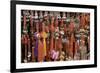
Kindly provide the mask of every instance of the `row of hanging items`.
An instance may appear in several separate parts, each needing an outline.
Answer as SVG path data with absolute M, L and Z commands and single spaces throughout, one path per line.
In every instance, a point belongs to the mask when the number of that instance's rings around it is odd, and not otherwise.
M 49 61 L 66 60 L 83 59 L 88 59 L 89 55 L 89 50 L 90 28 L 89 30 L 90 22 L 89 13 L 79 13 L 65 12 L 61 12 L 43 11 L 38 11 L 26 10 L 22 10 L 21 13 L 21 23 L 22 21 L 21 28 L 21 41 L 22 47 L 21 45 L 22 62 L 34 62 Z M 79 55 L 78 53 L 79 50 Z M 83 49 L 84 48 L 86 49 Z

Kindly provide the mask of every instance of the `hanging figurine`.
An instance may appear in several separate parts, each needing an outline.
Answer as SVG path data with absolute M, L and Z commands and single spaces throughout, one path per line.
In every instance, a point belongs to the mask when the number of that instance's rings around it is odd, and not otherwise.
M 66 22 L 66 13 L 64 11 L 63 14 L 62 18 L 64 22 L 65 25 Z
M 51 57 L 53 61 L 57 61 L 59 58 L 59 47 L 57 41 L 58 43 L 59 37 L 59 30 L 58 23 L 58 19 L 56 17 L 55 23 L 54 36 L 55 37 L 54 41 L 53 45 L 54 43 L 54 48 L 51 52 Z
M 33 15 L 33 11 L 31 9 L 30 14 L 31 12 L 30 19 L 30 31 L 32 35 L 34 33 L 33 28 L 34 30 L 33 25 L 33 20 L 34 16 Z
M 26 11 L 23 11 L 23 16 L 24 14 L 23 19 L 23 30 L 22 28 L 23 34 L 23 39 L 24 51 L 25 52 L 24 55 L 24 61 L 26 64 L 27 60 L 27 56 L 28 44 L 28 37 L 27 39 L 28 35 L 27 28 L 26 19 L 27 21 L 26 16 Z
M 67 37 L 66 42 L 66 49 L 65 54 L 66 52 L 65 59 L 68 60 L 69 60 L 70 54 L 70 41 L 69 37 Z
M 28 38 L 28 54 L 27 58 L 28 56 L 28 61 L 30 61 L 31 57 L 31 41 L 29 35 Z M 30 31 L 32 35 L 33 33 L 33 12 L 31 10 L 30 21 Z
M 90 34 L 87 38 L 88 47 L 87 52 L 88 50 L 87 59 L 90 59 Z
M 42 30 L 41 35 L 43 39 L 43 45 L 44 55 L 46 58 L 47 53 L 46 55 L 46 43 L 47 33 L 45 31 L 45 25 L 46 24 L 42 23 Z
M 50 12 L 45 11 L 43 24 L 46 26 L 42 28 L 45 30 L 46 35 L 47 35 L 45 39 L 46 43 L 46 54 L 45 59 L 46 61 L 50 61 L 50 27 L 49 29 L 50 25 L 50 19 L 49 21 L 50 17 L 48 13 Z
M 43 12 L 41 10 L 40 13 L 39 18 L 42 23 L 43 20 Z
M 25 52 L 25 57 L 24 61 L 25 63 L 28 62 L 27 56 L 28 44 L 28 34 L 25 34 L 24 36 L 24 40 Z
M 57 12 L 57 15 L 58 23 L 61 19 L 60 12 Z
M 87 58 L 87 49 L 85 43 L 85 39 L 83 35 L 81 37 L 79 50 L 80 54 L 80 60 L 86 60 Z
M 44 44 L 41 40 L 42 35 L 40 34 L 38 37 L 38 62 L 43 62 L 45 57 L 44 50 Z
M 35 10 L 34 22 L 37 23 L 39 22 L 38 18 L 39 20 L 38 14 L 37 10 L 36 12 Z
M 36 23 L 36 32 L 34 34 L 35 42 L 34 55 L 37 62 L 38 52 L 38 43 L 39 31 L 38 27 L 39 29 L 38 24 L 38 23 Z
M 58 23 L 58 19 L 55 20 L 55 25 L 54 38 L 55 36 L 54 43 L 54 48 L 51 52 L 51 56 L 52 60 L 57 61 L 59 58 L 59 47 L 57 41 L 58 43 L 59 35 L 59 30 Z
M 48 21 L 49 23 L 48 18 L 48 13 L 49 12 L 45 11 L 44 16 L 44 21 L 45 25 L 48 25 Z
M 74 60 L 79 60 L 80 59 L 78 49 L 79 51 L 79 43 L 76 39 L 75 44 L 74 55 Z
M 51 34 L 50 39 L 50 52 L 53 48 L 54 50 L 54 17 L 51 18 L 50 31 L 50 36 Z
M 73 60 L 74 56 L 74 48 L 75 50 L 74 46 L 75 38 L 74 37 L 74 33 L 72 33 L 70 39 L 70 50 L 69 48 L 70 54 L 70 56 Z
M 31 44 L 32 42 L 31 46 L 32 52 L 31 51 L 32 57 L 32 62 L 36 61 L 35 60 L 34 54 L 35 42 L 33 34 L 31 37 Z
M 27 26 L 26 22 L 27 18 L 26 20 L 26 14 L 24 10 L 23 12 L 24 16 L 23 17 L 23 33 L 27 33 L 28 31 L 27 30 Z

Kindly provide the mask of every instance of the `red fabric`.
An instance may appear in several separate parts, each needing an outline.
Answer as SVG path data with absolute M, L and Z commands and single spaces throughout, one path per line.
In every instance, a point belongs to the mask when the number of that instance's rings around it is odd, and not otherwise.
M 44 59 L 44 55 L 43 44 L 40 40 L 38 43 L 38 62 L 42 62 Z
M 74 36 L 72 33 L 70 40 L 70 47 L 69 52 L 70 50 L 70 56 L 73 57 L 74 47 L 74 39 L 75 41 Z

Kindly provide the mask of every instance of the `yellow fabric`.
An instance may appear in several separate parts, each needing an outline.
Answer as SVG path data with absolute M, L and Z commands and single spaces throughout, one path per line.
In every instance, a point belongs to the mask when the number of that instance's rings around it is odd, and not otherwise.
M 44 55 L 46 56 L 46 40 L 45 39 L 47 38 L 47 34 L 48 33 L 44 32 L 42 33 L 43 41 L 44 49 L 43 47 L 44 51 Z
M 46 42 L 45 38 L 43 42 L 44 46 L 44 54 L 46 57 Z

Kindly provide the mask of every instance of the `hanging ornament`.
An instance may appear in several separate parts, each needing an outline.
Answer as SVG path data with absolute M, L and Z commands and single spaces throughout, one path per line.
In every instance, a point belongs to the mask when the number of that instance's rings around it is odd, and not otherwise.
M 59 11 L 57 14 L 57 18 L 59 22 L 61 18 L 60 13 Z
M 35 11 L 35 15 L 34 18 L 35 22 L 38 22 L 38 17 L 39 19 L 37 11 Z
M 42 11 L 40 11 L 40 14 L 39 17 L 41 23 L 43 20 L 43 15 Z
M 63 14 L 62 18 L 64 22 L 65 25 L 66 17 L 66 13 L 64 11 Z

